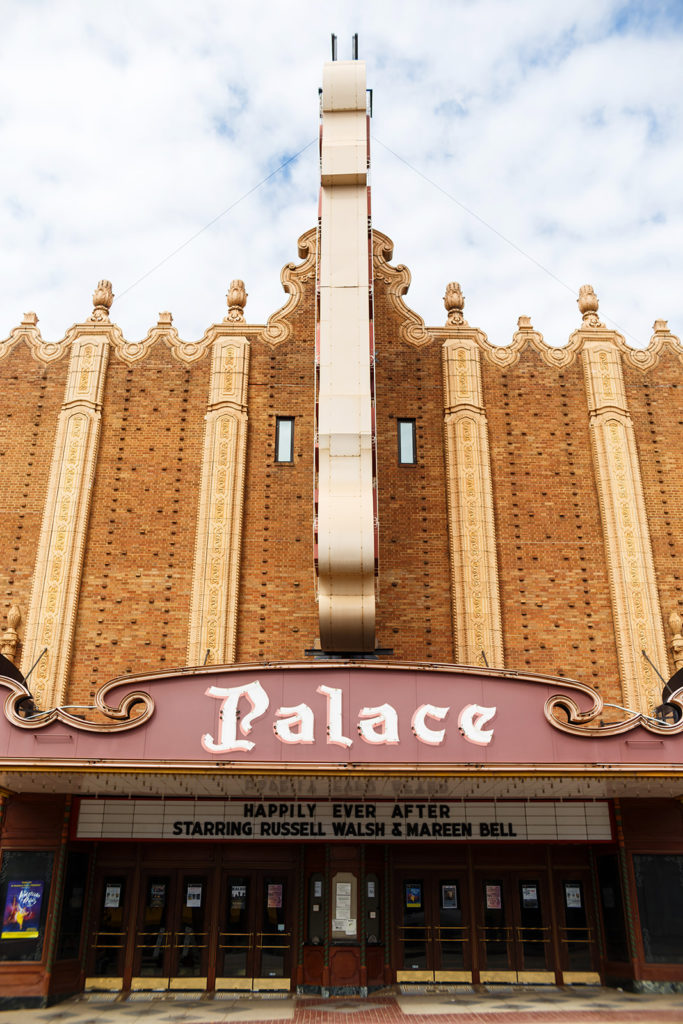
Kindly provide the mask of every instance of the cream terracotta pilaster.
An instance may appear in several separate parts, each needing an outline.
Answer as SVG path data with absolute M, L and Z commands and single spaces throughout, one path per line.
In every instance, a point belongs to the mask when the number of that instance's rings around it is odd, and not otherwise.
M 65 701 L 90 505 L 98 451 L 103 393 L 111 339 L 112 326 L 92 322 L 76 328 L 73 336 L 65 396 L 58 422 L 40 535 L 23 647 L 22 670 L 27 673 L 44 648 L 48 648 L 31 676 L 29 684 L 37 706 L 47 709 L 62 705 Z M 109 320 L 106 314 L 96 320 Z
M 453 629 L 456 645 L 456 660 L 461 664 L 484 665 L 483 650 L 490 667 L 503 668 L 503 645 L 487 420 L 483 403 L 479 347 L 470 330 L 454 327 L 454 333 L 463 335 L 448 339 L 442 347 L 445 415 L 444 419 L 452 588 Z
M 644 649 L 666 677 L 668 661 L 635 436 L 626 398 L 621 361 L 615 338 L 611 332 L 597 328 L 585 331 L 582 355 L 590 418 L 591 437 L 607 558 L 615 630 L 624 704 L 633 710 L 647 713 L 660 702 L 662 685 L 641 653 Z
M 230 663 L 235 658 L 238 591 L 247 431 L 247 388 L 250 345 L 246 338 L 219 333 L 213 343 L 209 400 L 204 439 L 190 616 L 188 665 L 202 664 L 207 657 L 211 664 Z

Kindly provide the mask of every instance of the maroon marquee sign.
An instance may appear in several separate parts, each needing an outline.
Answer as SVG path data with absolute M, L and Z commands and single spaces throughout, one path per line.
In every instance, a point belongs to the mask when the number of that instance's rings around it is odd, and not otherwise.
M 96 714 L 85 721 L 66 709 L 26 712 L 26 692 L 18 682 L 0 676 L 0 683 L 10 689 L 0 727 L 0 760 L 41 757 L 57 759 L 265 764 L 395 764 L 628 763 L 680 760 L 664 738 L 639 745 L 629 740 L 629 731 L 637 727 L 675 742 L 683 726 L 665 726 L 637 715 L 598 729 L 602 700 L 592 689 L 575 681 L 501 671 L 404 665 L 331 663 L 222 667 L 122 678 L 109 683 L 98 693 Z M 36 729 L 43 730 L 39 752 L 34 741 Z

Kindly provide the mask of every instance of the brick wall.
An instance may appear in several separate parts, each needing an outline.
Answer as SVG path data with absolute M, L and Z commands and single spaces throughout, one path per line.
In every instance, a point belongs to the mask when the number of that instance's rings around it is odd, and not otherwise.
M 127 364 L 112 345 L 103 402 L 102 425 L 73 648 L 70 701 L 89 703 L 96 687 L 117 674 L 185 665 L 204 425 L 209 389 L 210 349 L 194 362 L 183 363 L 160 341 L 143 358 Z M 595 477 L 581 353 L 563 367 L 549 365 L 531 343 L 506 367 L 481 351 L 482 386 L 488 424 L 506 667 L 574 677 L 599 687 L 605 698 L 620 701 L 621 695 L 600 507 Z M 247 445 L 236 659 L 242 662 L 300 659 L 318 638 L 313 557 L 313 482 L 315 283 L 309 271 L 301 279 L 302 298 L 289 316 L 290 336 L 274 346 L 245 324 L 250 344 Z M 404 319 L 389 268 L 375 283 L 377 454 L 379 490 L 379 560 L 377 642 L 402 660 L 450 662 L 454 659 L 443 423 L 442 347 L 444 328 L 417 345 L 402 337 Z M 4 408 L 0 418 L 0 469 L 3 481 L 0 526 L 4 609 L 18 601 L 25 619 L 57 419 L 64 393 L 68 356 L 45 365 L 21 342 L 0 359 Z M 647 372 L 623 359 L 625 384 L 638 447 L 662 613 L 683 604 L 678 523 L 683 509 L 683 417 L 680 411 L 681 355 L 667 344 Z M 398 465 L 396 418 L 415 418 L 417 427 L 417 465 Z M 274 463 L 276 416 L 295 417 L 294 464 Z
M 314 372 L 314 281 L 306 281 L 304 300 L 291 319 L 292 333 L 290 339 L 273 346 L 255 337 L 251 342 L 248 402 L 248 439 L 240 589 L 237 637 L 237 660 L 244 662 L 302 658 L 304 650 L 313 647 L 318 634 L 313 557 L 313 455 L 315 383 Z M 274 463 L 276 416 L 294 417 L 294 463 Z
M 680 356 L 673 353 L 667 347 L 656 365 L 647 372 L 624 365 L 625 386 L 636 437 L 661 607 L 665 622 L 672 610 L 683 611 L 683 542 L 680 529 L 683 513 L 683 363 Z M 674 665 L 670 660 L 669 671 L 674 672 Z
M 621 696 L 602 529 L 592 459 L 586 396 L 580 357 L 562 369 L 547 366 L 537 351 L 527 345 L 516 365 L 500 369 L 485 358 L 482 363 L 484 395 L 489 423 L 506 667 L 572 677 L 599 687 L 607 699 Z
M 181 364 L 164 344 L 156 344 L 142 361 L 128 366 L 112 351 L 105 387 L 99 455 L 93 492 L 79 607 L 72 656 L 72 700 L 89 704 L 96 686 L 118 674 L 176 667 L 186 663 L 190 598 L 204 418 L 208 398 L 209 354 L 188 365 Z
M 44 503 L 52 456 L 57 420 L 63 399 L 68 363 L 68 355 L 47 364 L 36 359 L 26 344 L 19 342 L 0 362 L 0 384 L 2 393 L 0 420 L 0 575 L 2 581 L 2 597 L 0 630 L 4 630 L 6 612 L 12 604 L 18 604 L 24 616 L 18 631 L 21 637 L 26 619 Z
M 395 658 L 406 660 L 453 662 L 454 654 L 451 614 L 450 571 L 445 481 L 441 344 L 436 339 L 418 347 L 400 339 L 401 319 L 387 298 L 387 285 L 379 279 L 375 284 L 375 319 L 379 538 L 379 602 L 377 608 L 377 633 L 379 645 L 393 649 Z M 398 465 L 397 418 L 416 419 L 417 465 Z

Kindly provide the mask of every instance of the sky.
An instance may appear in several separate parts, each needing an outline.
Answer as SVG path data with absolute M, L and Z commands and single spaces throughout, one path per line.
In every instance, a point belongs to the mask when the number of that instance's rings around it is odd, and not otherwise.
M 600 316 L 635 346 L 647 345 L 655 318 L 667 319 L 674 334 L 683 335 L 683 0 L 622 3 L 615 0 L 391 0 L 220 2 L 208 0 L 0 0 L 0 340 L 32 310 L 45 339 L 55 341 L 92 311 L 91 295 L 99 278 L 111 279 L 116 297 L 111 316 L 129 340 L 139 340 L 167 309 L 184 340 L 195 340 L 227 313 L 225 294 L 233 277 L 246 281 L 248 322 L 262 323 L 286 301 L 280 282 L 281 267 L 297 258 L 297 236 L 315 226 L 318 188 L 318 90 L 334 31 L 340 59 L 349 59 L 354 31 L 373 93 L 372 170 L 373 226 L 393 238 L 395 263 L 407 264 L 413 279 L 405 301 L 432 326 L 446 323 L 442 298 L 448 281 L 461 282 L 467 321 L 485 331 L 493 345 L 509 344 L 520 314 L 528 316 L 550 345 L 563 345 L 581 320 L 576 301 L 580 284 L 591 283 L 600 299 Z

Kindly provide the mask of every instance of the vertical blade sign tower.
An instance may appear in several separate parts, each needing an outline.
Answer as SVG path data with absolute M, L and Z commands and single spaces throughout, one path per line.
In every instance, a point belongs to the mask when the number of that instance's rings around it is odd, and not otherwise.
M 377 559 L 374 391 L 372 311 L 372 245 L 368 178 L 369 158 L 369 121 L 366 109 L 366 77 L 364 61 L 329 61 L 324 67 L 321 118 L 321 176 L 318 255 L 316 552 L 321 649 L 328 652 L 372 652 L 375 648 L 375 583 Z

